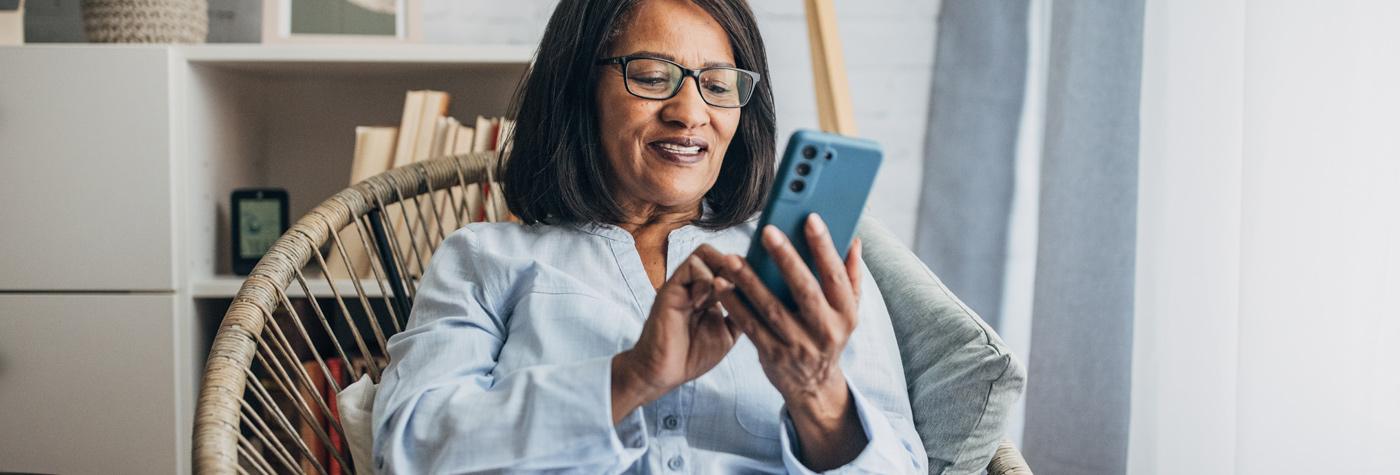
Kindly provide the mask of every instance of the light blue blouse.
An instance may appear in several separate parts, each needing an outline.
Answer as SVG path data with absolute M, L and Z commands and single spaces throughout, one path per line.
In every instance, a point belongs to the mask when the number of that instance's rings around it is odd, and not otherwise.
M 612 225 L 522 225 L 511 223 L 479 223 L 454 232 L 436 252 L 416 296 L 407 329 L 389 340 L 390 365 L 385 371 L 374 404 L 373 462 L 384 473 L 534 472 L 587 473 L 810 473 L 796 457 L 798 440 L 778 393 L 765 377 L 752 342 L 743 337 L 717 367 L 626 416 L 615 427 L 611 420 L 610 358 L 635 344 L 656 295 L 629 232 Z M 865 273 L 859 323 L 840 358 L 869 444 L 854 461 L 836 472 L 926 473 L 926 454 L 913 425 L 900 358 L 888 314 L 875 283 Z M 668 235 L 667 276 L 703 242 L 727 253 L 744 254 L 756 225 L 752 221 L 717 232 L 687 225 Z

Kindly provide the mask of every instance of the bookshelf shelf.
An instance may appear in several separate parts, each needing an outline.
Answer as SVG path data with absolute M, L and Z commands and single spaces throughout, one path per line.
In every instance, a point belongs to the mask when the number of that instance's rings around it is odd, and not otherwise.
M 448 70 L 470 68 L 514 67 L 530 62 L 533 52 L 532 48 L 517 46 L 395 45 L 197 45 L 178 48 L 179 54 L 192 65 L 266 73 L 319 73 L 347 72 L 359 74 L 372 73 L 398 74 L 415 71 Z

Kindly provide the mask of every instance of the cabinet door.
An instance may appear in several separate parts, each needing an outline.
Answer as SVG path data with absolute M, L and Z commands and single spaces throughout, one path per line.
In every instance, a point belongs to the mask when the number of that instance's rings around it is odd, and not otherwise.
M 32 46 L 0 47 L 0 290 L 173 290 L 174 282 L 170 75 L 168 47 L 136 46 Z
M 187 471 L 189 422 L 177 414 L 177 394 L 183 393 L 177 386 L 174 295 L 68 295 L 0 294 L 0 472 L 77 473 L 176 473 Z

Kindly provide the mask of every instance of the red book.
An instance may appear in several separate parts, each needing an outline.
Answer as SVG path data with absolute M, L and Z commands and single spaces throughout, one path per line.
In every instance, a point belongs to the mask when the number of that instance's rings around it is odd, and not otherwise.
M 345 443 L 338 432 L 333 429 L 328 420 L 326 428 L 329 435 L 330 445 L 329 450 L 334 451 L 329 458 L 327 470 L 329 475 L 343 475 L 348 474 L 349 470 L 341 466 L 336 454 L 348 457 L 345 447 Z M 345 363 L 339 358 L 331 358 L 326 361 L 327 368 L 330 373 L 329 377 L 334 379 L 341 388 L 346 386 Z M 337 394 L 333 393 L 327 384 L 326 399 L 329 411 L 334 420 L 339 421 L 340 417 L 337 404 Z

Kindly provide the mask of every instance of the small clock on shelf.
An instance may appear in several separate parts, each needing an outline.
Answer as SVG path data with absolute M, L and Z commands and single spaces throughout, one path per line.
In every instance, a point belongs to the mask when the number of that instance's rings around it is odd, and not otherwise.
M 244 188 L 234 190 L 231 195 L 232 264 L 233 272 L 239 275 L 248 275 L 256 264 L 272 245 L 289 227 L 289 204 L 287 192 L 283 189 L 267 188 Z

